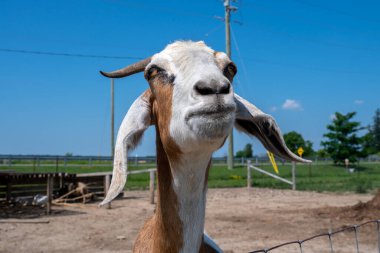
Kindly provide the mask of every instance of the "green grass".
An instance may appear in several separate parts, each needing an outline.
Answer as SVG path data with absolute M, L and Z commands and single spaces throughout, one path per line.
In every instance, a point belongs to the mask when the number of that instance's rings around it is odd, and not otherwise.
M 344 167 L 335 166 L 330 164 L 324 164 L 320 163 L 311 165 L 312 166 L 298 164 L 296 168 L 296 180 L 297 190 L 309 191 L 328 192 L 351 192 L 364 193 L 380 187 L 380 163 L 374 164 L 363 163 L 356 167 L 356 172 L 352 173 L 347 172 Z M 247 171 L 246 166 L 238 166 L 233 170 L 228 170 L 225 165 L 214 165 L 210 171 L 208 184 L 210 189 L 211 188 L 246 187 L 246 181 Z M 59 164 L 58 171 L 69 173 L 84 173 L 110 171 L 112 170 L 111 165 L 96 164 L 96 166 L 90 166 L 87 164 L 67 164 L 66 166 Z M 268 176 L 252 171 L 252 175 L 253 187 L 284 189 L 290 189 L 291 185 L 275 180 Z M 131 190 L 140 189 L 148 189 L 149 185 L 149 173 L 129 175 L 126 188 Z M 31 172 L 35 171 L 42 172 L 56 172 L 56 165 L 46 165 L 33 169 L 33 163 L 29 166 L 20 166 L 16 164 L 10 167 L 6 166 L 0 167 L 0 170 L 13 170 L 21 172 Z M 279 175 L 291 181 L 291 165 L 287 164 L 283 166 L 279 165 L 280 172 Z M 129 170 L 136 170 L 150 168 L 154 168 L 155 164 L 146 164 L 138 166 L 130 165 Z M 269 165 L 260 165 L 259 167 L 273 173 L 273 168 Z

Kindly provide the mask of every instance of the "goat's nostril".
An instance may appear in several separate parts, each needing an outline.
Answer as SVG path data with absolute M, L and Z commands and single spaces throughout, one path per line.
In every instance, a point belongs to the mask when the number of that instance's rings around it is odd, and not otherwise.
M 216 92 L 216 90 L 212 87 L 209 86 L 203 82 L 198 82 L 194 87 L 194 88 L 197 92 L 198 94 L 203 95 L 208 95 L 215 94 Z
M 220 87 L 219 91 L 218 89 L 218 94 L 229 94 L 230 92 L 230 87 L 231 87 L 230 83 L 225 83 L 221 86 Z
M 200 95 L 206 95 L 225 94 L 229 94 L 231 86 L 229 82 L 225 83 L 220 83 L 212 82 L 209 84 L 205 82 L 200 82 L 202 81 L 195 83 L 194 90 Z

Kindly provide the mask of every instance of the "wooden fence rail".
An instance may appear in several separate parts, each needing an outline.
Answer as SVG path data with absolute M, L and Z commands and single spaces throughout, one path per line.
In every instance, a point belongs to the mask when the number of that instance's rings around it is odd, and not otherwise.
M 96 182 L 99 187 L 99 184 L 103 184 L 103 190 L 104 196 L 106 196 L 110 186 L 112 176 L 112 172 L 99 172 L 95 173 L 87 173 L 77 174 L 77 179 L 85 183 L 92 184 L 94 185 L 90 185 L 90 189 L 95 189 L 96 183 L 95 185 Z M 149 173 L 150 175 L 150 184 L 149 182 L 150 190 L 150 203 L 154 205 L 155 189 L 155 174 L 157 170 L 156 168 L 152 168 L 150 169 L 136 170 L 128 171 L 127 175 L 132 174 L 136 174 Z

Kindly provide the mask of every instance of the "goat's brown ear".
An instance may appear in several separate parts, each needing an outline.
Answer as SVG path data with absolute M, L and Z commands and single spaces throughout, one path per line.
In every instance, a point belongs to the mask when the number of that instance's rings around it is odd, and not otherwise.
M 235 122 L 235 126 L 238 130 L 246 133 L 246 134 L 254 136 L 259 139 L 266 149 L 281 158 L 292 161 L 306 163 L 310 163 L 311 161 L 300 158 L 289 150 L 286 145 L 280 130 L 276 122 L 273 117 L 269 115 L 264 113 L 255 106 L 239 96 L 236 93 L 234 97 L 237 107 L 236 118 Z
M 134 149 L 139 144 L 144 132 L 149 126 L 153 124 L 152 115 L 152 95 L 149 89 L 138 98 L 134 102 L 128 111 L 122 122 L 118 132 L 114 154 L 114 160 L 112 180 L 109 190 L 105 199 L 101 202 L 100 206 L 107 204 L 115 198 L 124 188 L 127 178 L 128 169 L 127 168 L 127 158 L 128 152 Z

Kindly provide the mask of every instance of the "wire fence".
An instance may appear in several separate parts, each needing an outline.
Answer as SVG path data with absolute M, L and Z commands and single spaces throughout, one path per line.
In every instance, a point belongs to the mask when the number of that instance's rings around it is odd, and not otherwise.
M 68 165 L 66 164 L 75 165 L 76 163 L 87 164 L 90 166 L 95 166 L 101 164 L 108 164 L 112 165 L 113 157 L 109 156 L 96 156 L 50 155 L 20 155 L 0 154 L 0 167 L 9 167 L 13 165 L 32 165 L 37 167 L 49 164 Z M 239 165 L 245 165 L 249 159 L 250 160 L 257 165 L 271 164 L 268 156 L 255 156 L 251 158 L 234 158 L 234 164 Z M 138 155 L 128 157 L 128 163 L 136 165 L 156 162 L 156 156 L 136 156 Z M 312 160 L 314 165 L 315 164 L 333 163 L 332 158 L 306 157 L 307 159 Z M 360 162 L 372 163 L 376 163 L 380 162 L 380 156 L 373 155 L 361 160 L 360 158 Z M 212 157 L 213 164 L 227 164 L 227 157 Z M 277 162 L 284 164 L 289 162 L 277 158 Z
M 293 251 L 291 252 L 297 253 L 295 252 L 305 253 L 305 244 L 309 242 L 314 241 L 320 238 L 325 238 L 327 243 L 324 252 L 334 253 L 341 252 L 335 245 L 335 238 L 340 234 L 348 232 L 353 234 L 350 239 L 353 241 L 352 247 L 356 248 L 349 252 L 353 253 L 368 252 L 376 252 L 380 253 L 380 219 L 365 222 L 358 225 L 346 226 L 336 231 L 332 232 L 323 233 L 307 238 L 303 240 L 291 241 L 287 242 L 274 246 L 270 248 L 262 249 L 249 252 L 250 253 L 262 253 L 273 252 L 278 249 L 281 250 L 279 252 L 283 252 L 283 249 L 288 246 L 293 246 Z M 365 226 L 370 226 L 368 225 L 373 225 L 372 229 L 376 237 L 377 242 L 375 242 L 377 248 L 372 251 L 365 251 L 361 250 L 361 247 L 359 239 L 360 230 Z M 313 252 L 323 252 L 318 250 Z M 366 231 L 367 234 L 371 232 Z M 347 242 L 344 243 L 347 244 Z

